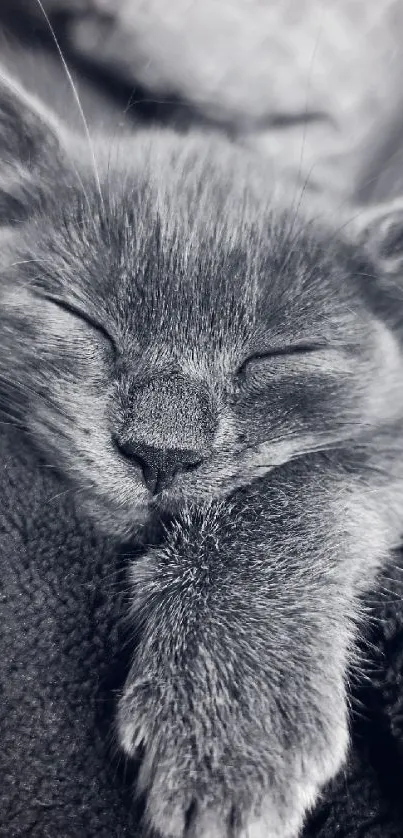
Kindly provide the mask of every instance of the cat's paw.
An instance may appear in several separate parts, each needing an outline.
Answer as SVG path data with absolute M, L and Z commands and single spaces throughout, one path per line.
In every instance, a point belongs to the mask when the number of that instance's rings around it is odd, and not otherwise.
M 188 703 L 180 688 L 176 695 L 172 694 L 167 705 L 161 692 L 159 698 L 149 684 L 140 681 L 128 684 L 120 704 L 119 721 L 120 741 L 126 753 L 132 756 L 141 753 L 141 763 L 136 790 L 146 798 L 145 818 L 147 825 L 164 838 L 298 838 L 307 812 L 312 808 L 325 782 L 336 774 L 346 755 L 348 737 L 344 708 L 335 708 L 333 727 L 319 724 L 316 732 L 301 729 L 298 734 L 293 731 L 278 731 L 279 718 L 273 720 L 273 730 L 264 720 L 238 716 L 230 707 L 222 705 L 206 693 L 194 715 L 185 716 L 182 710 Z

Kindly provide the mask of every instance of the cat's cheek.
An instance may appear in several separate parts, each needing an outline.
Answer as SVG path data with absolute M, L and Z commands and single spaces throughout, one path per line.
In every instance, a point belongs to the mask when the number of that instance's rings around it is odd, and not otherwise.
M 99 531 L 108 536 L 124 539 L 131 536 L 147 523 L 150 517 L 149 495 L 143 484 L 133 476 L 127 475 L 124 471 L 120 471 L 119 464 L 109 463 L 107 472 L 95 466 L 91 471 L 90 475 L 92 486 L 83 496 L 82 509 L 95 523 Z
M 30 431 L 38 442 L 47 459 L 57 464 L 72 488 L 72 497 L 77 496 L 76 508 L 78 516 L 90 519 L 99 531 L 109 536 L 125 538 L 142 527 L 149 517 L 149 495 L 138 474 L 119 461 L 112 447 L 104 401 L 98 398 L 94 391 L 88 399 L 89 389 L 87 385 L 87 400 L 81 400 L 81 411 L 76 410 L 79 403 L 79 389 L 67 388 L 65 381 L 63 386 L 53 387 L 53 396 L 60 409 L 52 410 L 45 401 L 39 399 L 29 417 Z

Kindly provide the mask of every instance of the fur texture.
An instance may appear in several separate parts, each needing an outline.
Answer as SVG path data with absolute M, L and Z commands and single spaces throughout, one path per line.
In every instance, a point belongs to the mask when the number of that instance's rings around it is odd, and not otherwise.
M 163 524 L 163 545 L 148 549 L 132 568 L 132 618 L 136 634 L 133 664 L 120 704 L 116 728 L 125 752 L 143 755 L 137 791 L 147 794 L 146 821 L 166 838 L 295 838 L 321 789 L 343 764 L 348 744 L 346 672 L 353 660 L 360 594 L 374 583 L 377 572 L 399 540 L 403 513 L 402 434 L 403 409 L 399 240 L 401 207 L 383 208 L 345 237 L 335 222 L 274 178 L 270 167 L 218 140 L 150 132 L 112 145 L 105 137 L 91 146 L 73 138 L 14 84 L 3 78 L 0 93 L 0 203 L 2 219 L 0 301 L 1 340 L 0 367 L 4 409 L 75 489 L 78 509 L 116 539 L 143 537 Z

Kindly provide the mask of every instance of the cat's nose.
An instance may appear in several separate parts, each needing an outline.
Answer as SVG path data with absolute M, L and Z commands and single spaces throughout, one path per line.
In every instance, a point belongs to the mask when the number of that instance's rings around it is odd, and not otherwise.
M 118 448 L 125 457 L 131 460 L 142 469 L 144 483 L 152 494 L 156 494 L 169 486 L 175 474 L 179 472 L 190 471 L 196 468 L 203 461 L 203 456 L 199 451 L 176 448 L 170 449 L 159 448 L 134 441 L 128 442 L 117 442 Z

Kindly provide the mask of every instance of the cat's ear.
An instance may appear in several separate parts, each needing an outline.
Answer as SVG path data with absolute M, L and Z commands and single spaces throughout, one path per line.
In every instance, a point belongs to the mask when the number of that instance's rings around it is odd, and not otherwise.
M 353 222 L 354 236 L 364 248 L 371 260 L 376 266 L 380 274 L 402 274 L 403 280 L 403 197 L 393 201 L 370 208 L 359 214 Z
M 29 210 L 29 201 L 34 199 L 36 192 L 44 189 L 63 162 L 63 132 L 56 118 L 38 101 L 24 90 L 16 81 L 12 79 L 0 69 L 0 223 L 7 221 L 7 213 L 20 214 Z

